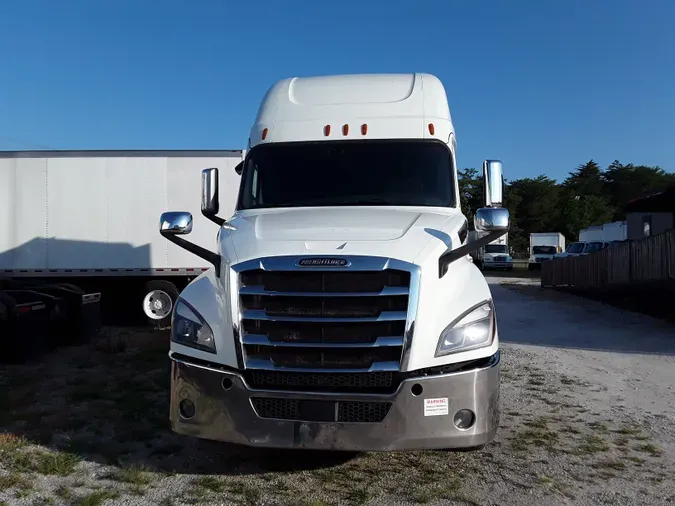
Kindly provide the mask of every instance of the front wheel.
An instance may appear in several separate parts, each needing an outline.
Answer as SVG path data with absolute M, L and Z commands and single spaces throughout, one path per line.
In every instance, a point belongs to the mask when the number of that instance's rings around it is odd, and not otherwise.
M 179 291 L 173 282 L 163 280 L 153 280 L 145 284 L 145 294 L 142 305 L 148 324 L 158 329 L 166 328 L 170 326 L 172 310 L 179 295 Z

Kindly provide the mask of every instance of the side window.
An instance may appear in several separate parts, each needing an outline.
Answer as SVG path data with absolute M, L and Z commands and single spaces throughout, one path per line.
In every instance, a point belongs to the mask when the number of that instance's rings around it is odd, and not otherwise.
M 262 192 L 260 186 L 259 169 L 255 161 L 249 158 L 246 162 L 246 166 L 244 170 L 245 179 L 243 187 L 245 190 L 245 194 L 243 194 L 243 202 L 246 207 L 254 207 L 262 204 Z

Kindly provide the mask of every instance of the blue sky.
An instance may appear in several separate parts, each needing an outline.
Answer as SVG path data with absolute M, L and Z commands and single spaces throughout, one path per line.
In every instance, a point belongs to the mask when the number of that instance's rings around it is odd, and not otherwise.
M 675 169 L 675 2 L 668 0 L 594 0 L 430 1 L 370 0 L 330 2 L 309 1 L 159 0 L 7 0 L 0 3 L 0 149 L 68 149 L 243 148 L 260 99 L 274 80 L 290 76 L 340 73 L 421 71 L 436 74 L 445 84 L 458 137 L 459 167 L 479 167 L 483 158 L 502 158 L 508 179 L 546 174 L 558 180 L 591 157 L 604 167 L 614 159 Z

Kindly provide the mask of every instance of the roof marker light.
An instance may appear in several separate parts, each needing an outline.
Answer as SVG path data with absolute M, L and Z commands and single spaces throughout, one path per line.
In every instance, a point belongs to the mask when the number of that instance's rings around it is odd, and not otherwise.
M 330 135 L 330 131 L 331 129 L 330 125 L 326 125 L 324 128 L 324 134 L 325 136 L 329 136 Z
M 349 131 L 349 126 L 348 124 L 344 124 L 342 128 L 342 132 L 344 136 L 347 136 Z
M 429 123 L 428 127 L 430 135 L 434 135 L 435 131 L 435 128 L 433 123 Z
M 367 124 L 362 124 L 361 127 L 361 133 L 362 135 L 366 135 L 367 133 L 367 128 L 368 128 Z
M 268 128 L 264 128 L 262 132 L 262 140 L 265 140 L 267 136 L 268 132 Z

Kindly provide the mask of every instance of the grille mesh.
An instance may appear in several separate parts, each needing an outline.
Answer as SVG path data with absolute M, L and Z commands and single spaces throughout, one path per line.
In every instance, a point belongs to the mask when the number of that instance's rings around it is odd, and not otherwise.
M 347 423 L 380 423 L 385 419 L 391 407 L 391 403 L 385 402 L 339 401 L 308 401 L 293 399 L 272 398 L 264 397 L 252 397 L 251 402 L 258 415 L 262 418 L 312 422 L 329 421 Z M 315 409 L 306 409 L 305 404 L 309 408 Z

